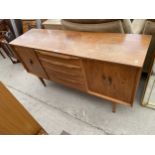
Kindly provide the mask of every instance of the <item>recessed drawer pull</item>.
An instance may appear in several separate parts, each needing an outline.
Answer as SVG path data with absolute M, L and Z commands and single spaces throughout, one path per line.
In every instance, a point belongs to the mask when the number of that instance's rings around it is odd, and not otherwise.
M 33 60 L 31 59 L 29 59 L 29 62 L 32 66 L 33 64 Z
M 60 54 L 53 53 L 45 52 L 37 50 L 34 50 L 37 52 L 42 55 L 51 56 L 64 59 L 73 59 L 78 60 L 79 58 L 74 57 Z
M 70 65 L 72 64 L 67 64 L 59 62 L 50 61 L 42 58 L 40 58 L 40 60 L 54 65 L 65 67 L 75 69 L 81 69 L 81 67 L 80 66 Z

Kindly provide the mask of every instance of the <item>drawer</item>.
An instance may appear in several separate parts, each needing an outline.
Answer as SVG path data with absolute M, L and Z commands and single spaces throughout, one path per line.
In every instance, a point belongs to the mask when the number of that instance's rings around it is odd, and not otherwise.
M 80 59 L 75 57 L 63 55 L 55 53 L 51 53 L 39 51 L 37 50 L 36 52 L 42 65 L 48 76 L 50 80 L 52 80 L 56 82 L 61 83 L 68 86 L 84 91 L 86 86 L 85 85 L 84 76 L 82 71 Z
M 76 57 L 66 55 L 49 52 L 41 51 L 40 50 L 36 50 L 36 52 L 38 56 L 41 61 L 47 61 L 45 60 L 49 61 L 62 63 L 62 65 L 68 64 L 76 66 L 80 66 L 81 64 L 80 59 Z
M 41 61 L 41 63 L 44 67 L 45 68 L 50 68 L 54 70 L 55 71 L 62 72 L 68 74 L 77 74 L 75 75 L 81 74 L 82 70 L 81 72 L 81 67 L 77 66 L 75 66 L 68 64 L 64 64 L 57 62 L 56 63 L 51 61 L 45 60 L 43 61 Z
M 78 89 L 82 91 L 85 91 L 86 89 L 85 87 L 84 76 L 83 76 L 81 68 L 77 67 L 77 66 L 75 67 L 67 65 L 64 66 L 60 65 L 47 62 L 43 61 L 41 62 L 43 67 L 47 74 L 50 80 L 60 83 L 64 84 L 64 85 L 72 87 Z
M 84 79 L 82 74 L 81 73 L 79 74 L 68 74 L 61 72 L 55 71 L 49 68 L 45 68 L 45 69 L 48 74 L 48 76 L 52 77 L 50 76 L 59 77 L 63 77 L 63 79 L 69 82 L 76 83 L 74 84 L 79 83 L 84 84 Z
M 82 91 L 86 91 L 86 88 L 83 78 L 79 76 L 74 76 L 63 74 L 64 73 L 55 72 L 51 70 L 46 68 L 46 71 L 48 74 L 49 79 L 55 82 L 57 82 L 63 84 L 63 85 L 71 87 Z
M 36 55 L 34 50 L 29 48 L 15 46 L 15 48 L 14 46 L 15 51 L 19 57 L 21 59 L 22 63 L 28 72 L 35 74 L 40 77 L 45 78 L 47 78 L 46 73 L 45 73 L 43 68 L 40 63 Z
M 46 69 L 46 68 L 56 72 L 62 73 L 67 75 L 76 76 L 80 76 L 78 75 L 82 76 L 82 69 L 80 61 L 80 59 L 75 57 L 63 55 L 59 54 L 51 53 L 44 52 L 44 55 L 41 55 L 40 52 L 37 52 L 37 54 L 42 65 L 45 69 Z

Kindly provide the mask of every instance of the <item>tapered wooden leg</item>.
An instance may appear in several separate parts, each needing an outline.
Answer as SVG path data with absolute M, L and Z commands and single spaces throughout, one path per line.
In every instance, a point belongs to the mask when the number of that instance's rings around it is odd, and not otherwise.
M 15 64 L 19 63 L 21 61 L 17 60 L 13 60 L 10 56 L 8 56 L 12 63 Z
M 38 77 L 39 79 L 46 88 L 46 84 L 44 80 L 43 79 L 43 78 Z
M 115 113 L 116 111 L 116 103 L 112 103 L 112 112 Z
M 13 64 L 16 64 L 21 62 L 18 60 L 13 60 Z

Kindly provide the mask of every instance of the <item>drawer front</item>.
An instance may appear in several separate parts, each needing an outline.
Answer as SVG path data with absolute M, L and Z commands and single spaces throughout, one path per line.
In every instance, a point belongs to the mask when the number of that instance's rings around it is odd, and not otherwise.
M 57 64 L 50 61 L 41 61 L 42 66 L 45 68 L 49 68 L 54 71 L 61 72 L 59 73 L 64 73 L 73 75 L 77 75 L 82 74 L 81 69 L 80 67 L 76 67 L 68 65 L 64 65 L 57 63 Z
M 28 72 L 35 74 L 40 77 L 45 78 L 47 78 L 46 74 L 37 57 L 34 50 L 29 48 L 21 47 L 14 47 L 14 48 L 17 53 L 17 54 L 20 58 L 21 59 L 24 66 Z
M 50 52 L 47 52 L 36 50 L 38 56 L 40 60 L 45 61 L 43 60 L 48 61 L 57 62 L 61 63 L 65 65 L 66 64 L 68 64 L 76 66 L 80 66 L 81 64 L 80 59 L 76 57 L 64 55 L 63 54 L 59 54 Z
M 56 72 L 52 70 L 46 68 L 46 71 L 48 74 L 49 79 L 56 82 L 61 83 L 65 85 L 73 88 L 78 89 L 82 91 L 85 91 L 85 84 L 83 78 L 84 77 L 79 76 L 81 75 L 75 76 L 69 75 L 58 72 Z
M 84 67 L 86 72 L 86 76 L 88 84 L 88 88 L 91 94 L 95 93 L 102 97 L 103 94 L 103 98 L 106 98 L 115 101 L 123 101 L 120 103 L 132 104 L 134 97 L 138 81 L 139 73 L 137 69 L 137 68 L 134 67 L 117 64 L 110 63 L 106 62 L 102 62 L 91 60 L 84 60 Z
M 45 70 L 48 75 L 48 77 L 52 80 L 74 88 L 79 89 L 84 91 L 85 89 L 85 83 L 83 74 L 81 64 L 80 59 L 75 57 L 58 54 L 45 52 L 39 51 L 36 52 L 38 56 L 41 63 Z

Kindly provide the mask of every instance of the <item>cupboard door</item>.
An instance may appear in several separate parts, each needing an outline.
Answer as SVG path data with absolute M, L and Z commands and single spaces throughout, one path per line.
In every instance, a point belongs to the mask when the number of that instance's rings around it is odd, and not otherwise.
M 21 47 L 15 47 L 15 50 L 20 58 L 23 64 L 27 71 L 34 74 L 38 76 L 38 77 L 47 78 L 47 76 L 38 59 L 36 55 L 34 50 L 29 48 Z
M 139 69 L 135 68 L 136 67 L 127 66 L 119 64 L 115 64 L 111 63 L 98 61 L 92 60 L 84 60 L 84 66 L 86 74 L 87 83 L 89 92 L 92 94 L 103 97 L 103 98 L 119 103 L 120 101 L 120 103 L 132 105 L 134 98 L 136 90 L 138 83 L 138 79 L 140 75 Z

